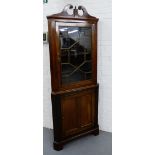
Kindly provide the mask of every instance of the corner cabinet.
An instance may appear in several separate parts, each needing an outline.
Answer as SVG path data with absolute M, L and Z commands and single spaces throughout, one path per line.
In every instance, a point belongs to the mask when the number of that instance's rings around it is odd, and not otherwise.
M 83 6 L 75 7 L 73 10 L 73 6 L 69 4 L 65 7 L 61 13 L 55 14 L 47 17 L 48 21 L 48 34 L 49 40 L 50 58 L 51 80 L 52 94 L 51 92 L 52 104 L 53 117 L 54 133 L 54 141 L 53 145 L 55 150 L 59 150 L 63 149 L 63 145 L 69 141 L 84 135 L 92 133 L 92 134 L 97 135 L 99 134 L 98 117 L 98 95 L 97 72 L 97 26 L 98 18 L 89 15 L 86 10 Z M 68 10 L 72 10 L 74 12 L 72 14 L 68 14 Z

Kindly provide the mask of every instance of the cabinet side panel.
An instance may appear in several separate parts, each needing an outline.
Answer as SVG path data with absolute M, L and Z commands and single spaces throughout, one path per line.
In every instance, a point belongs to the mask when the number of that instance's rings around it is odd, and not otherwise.
M 62 131 L 62 127 L 61 123 L 62 125 L 61 112 L 62 114 L 61 109 L 61 96 L 59 95 L 52 95 L 51 93 L 52 103 L 52 108 L 53 118 L 54 134 L 54 141 L 57 142 L 61 141 L 62 135 L 61 137 Z
M 59 76 L 58 78 L 59 68 L 57 58 L 58 56 L 57 55 L 56 40 L 56 35 L 55 20 L 48 20 L 48 32 L 49 46 L 50 62 L 51 78 L 51 83 L 52 91 L 58 91 L 59 87 Z

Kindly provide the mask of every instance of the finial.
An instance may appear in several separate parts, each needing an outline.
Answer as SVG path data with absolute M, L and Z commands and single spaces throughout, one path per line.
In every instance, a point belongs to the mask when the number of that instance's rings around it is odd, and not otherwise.
M 74 17 L 78 16 L 78 8 L 77 10 L 76 5 L 73 11 Z

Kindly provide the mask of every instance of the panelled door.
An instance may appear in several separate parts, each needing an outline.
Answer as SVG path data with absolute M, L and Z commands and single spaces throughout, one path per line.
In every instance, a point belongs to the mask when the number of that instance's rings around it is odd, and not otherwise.
M 92 127 L 94 122 L 94 118 L 95 100 L 94 92 L 90 91 L 86 92 L 85 90 L 85 92 L 81 92 L 77 94 L 62 97 L 62 117 L 63 135 L 64 137 L 72 135 Z

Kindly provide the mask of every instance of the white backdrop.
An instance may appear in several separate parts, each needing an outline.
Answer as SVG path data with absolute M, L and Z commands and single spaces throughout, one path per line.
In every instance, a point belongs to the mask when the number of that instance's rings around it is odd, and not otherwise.
M 81 5 L 85 6 L 89 14 L 90 14 L 99 18 L 98 29 L 98 72 L 99 94 L 99 122 L 100 130 L 109 131 L 107 132 L 112 132 L 112 12 L 111 14 L 112 6 L 112 1 L 110 0 L 95 0 L 97 1 L 88 0 L 82 1 L 84 0 L 76 0 L 76 2 L 73 0 L 49 0 L 49 2 L 43 6 L 44 8 L 43 20 L 44 27 L 43 25 L 44 30 L 42 31 L 46 32 L 48 31 L 47 22 L 46 16 L 52 14 L 57 13 L 62 11 L 63 7 L 67 4 L 78 5 L 76 6 Z M 44 44 L 43 49 L 43 57 L 44 61 L 43 62 L 43 96 L 43 126 L 49 128 L 53 128 L 52 119 L 52 110 L 50 94 L 51 94 L 50 79 L 49 53 L 48 44 Z

